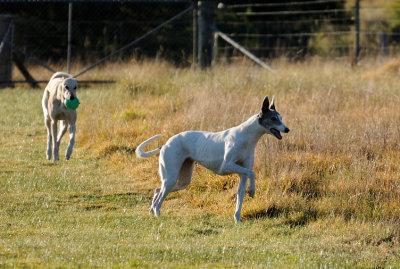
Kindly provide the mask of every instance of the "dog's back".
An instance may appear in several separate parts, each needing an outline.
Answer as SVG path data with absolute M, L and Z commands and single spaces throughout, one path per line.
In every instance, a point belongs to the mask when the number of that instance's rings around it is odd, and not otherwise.
M 64 81 L 71 80 L 73 86 L 77 83 L 73 76 L 67 73 L 63 72 L 57 72 L 52 75 L 44 91 L 43 97 L 42 100 L 42 106 L 44 114 L 44 116 L 51 114 L 51 111 L 54 109 L 52 105 L 56 99 L 57 100 L 62 101 L 62 96 L 61 98 L 62 93 L 61 86 L 63 82 Z M 64 109 L 62 112 L 65 114 L 72 114 L 76 115 L 76 111 L 74 110 L 68 110 Z M 68 118 L 68 115 L 65 116 Z M 75 117 L 77 116 L 72 116 Z
M 56 78 L 72 78 L 72 75 L 69 74 L 64 72 L 57 72 L 51 77 L 50 81 Z

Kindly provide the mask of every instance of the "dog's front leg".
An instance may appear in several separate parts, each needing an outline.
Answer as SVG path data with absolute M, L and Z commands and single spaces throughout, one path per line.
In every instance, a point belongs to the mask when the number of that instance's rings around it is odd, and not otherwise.
M 248 193 L 251 198 L 254 198 L 255 192 L 255 177 L 250 177 L 249 184 Z M 254 152 L 247 160 L 244 164 L 244 168 L 245 167 L 248 169 L 252 169 L 254 162 Z
M 254 182 L 255 180 L 255 175 L 253 171 L 244 167 L 238 165 L 232 162 L 224 162 L 220 170 L 221 174 L 227 174 L 238 173 L 240 176 L 240 181 L 238 189 L 237 198 L 236 211 L 234 217 L 235 221 L 239 223 L 240 219 L 241 209 L 246 189 L 247 179 L 248 178 L 250 178 L 250 182 Z M 254 196 L 255 189 L 255 185 L 254 187 L 254 191 L 253 192 L 250 187 L 249 191 L 249 194 Z
M 66 154 L 65 156 L 66 160 L 70 160 L 69 159 L 72 153 L 73 149 L 73 148 L 75 141 L 76 126 L 75 124 L 71 124 L 69 130 L 69 138 L 70 136 L 69 144 L 67 148 Z
M 250 179 L 250 183 L 255 191 L 255 173 L 250 169 L 243 167 L 232 162 L 226 162 L 224 161 L 219 171 L 219 174 L 231 174 L 236 173 L 240 175 L 241 176 L 246 176 Z
M 52 120 L 51 123 L 52 142 L 53 148 L 53 161 L 55 162 L 59 160 L 59 149 L 57 141 L 57 122 L 56 120 Z
M 61 120 L 60 123 L 60 130 L 58 135 L 57 140 L 58 145 L 60 145 L 61 140 L 65 133 L 68 127 L 68 122 L 64 120 Z
M 254 179 L 250 179 L 249 187 L 248 192 L 249 196 L 252 198 L 254 198 L 255 194 L 255 179 L 253 178 Z
M 238 189 L 237 196 L 236 208 L 234 216 L 235 222 L 240 222 L 240 218 L 242 205 L 245 194 L 246 187 L 247 183 L 247 177 L 243 175 L 240 176 L 240 181 Z
M 51 159 L 52 151 L 52 141 L 51 120 L 48 116 L 46 117 L 45 118 L 45 123 L 47 131 L 47 143 L 46 156 L 49 161 Z

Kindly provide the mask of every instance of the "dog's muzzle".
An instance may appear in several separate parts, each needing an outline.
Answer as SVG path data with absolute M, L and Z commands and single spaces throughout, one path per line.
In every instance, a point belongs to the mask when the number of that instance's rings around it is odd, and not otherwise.
M 274 135 L 277 139 L 281 140 L 282 139 L 282 135 L 281 135 L 280 131 L 274 128 L 272 128 L 268 131 L 270 131 L 272 135 Z M 290 131 L 289 128 L 286 127 L 284 131 L 282 132 L 287 133 Z

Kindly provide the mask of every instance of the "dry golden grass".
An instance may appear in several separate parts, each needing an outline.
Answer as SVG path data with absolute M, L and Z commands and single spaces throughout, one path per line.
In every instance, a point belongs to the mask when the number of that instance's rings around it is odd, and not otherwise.
M 246 198 L 243 214 L 245 218 L 274 214 L 282 214 L 296 218 L 315 218 L 327 216 L 336 216 L 353 219 L 397 222 L 400 218 L 400 101 L 397 73 L 387 72 L 373 61 L 362 63 L 360 67 L 353 69 L 347 62 L 314 60 L 304 63 L 291 63 L 281 60 L 274 63 L 275 73 L 265 71 L 246 62 L 233 66 L 219 66 L 204 72 L 175 68 L 163 62 L 130 63 L 119 68 L 118 84 L 111 88 L 99 90 L 97 100 L 87 100 L 80 113 L 79 128 L 79 144 L 96 152 L 99 156 L 104 157 L 112 168 L 133 176 L 135 187 L 148 191 L 159 186 L 157 158 L 137 159 L 132 155 L 137 145 L 146 138 L 159 133 L 165 135 L 150 147 L 160 146 L 172 135 L 185 130 L 198 130 L 219 131 L 239 124 L 259 111 L 262 99 L 266 95 L 275 95 L 277 108 L 291 132 L 280 141 L 270 136 L 263 137 L 256 150 L 255 165 L 257 191 L 254 199 Z M 181 213 L 200 210 L 214 214 L 233 215 L 238 176 L 219 177 L 196 165 L 190 190 L 170 195 L 164 207 Z
M 131 154 L 139 143 L 150 136 L 160 133 L 165 136 L 151 147 L 160 146 L 172 135 L 185 130 L 198 130 L 219 131 L 241 123 L 259 110 L 264 95 L 275 95 L 277 108 L 291 132 L 280 141 L 270 136 L 263 137 L 257 148 L 254 167 L 257 177 L 257 187 L 256 198 L 246 200 L 244 206 L 244 216 L 253 216 L 272 209 L 288 215 L 298 212 L 314 212 L 315 217 L 329 215 L 360 219 L 398 221 L 400 217 L 400 108 L 397 74 L 380 67 L 374 68 L 374 61 L 353 70 L 346 62 L 328 62 L 316 60 L 305 63 L 288 63 L 282 60 L 274 63 L 276 72 L 272 73 L 245 63 L 233 66 L 218 66 L 211 71 L 201 72 L 185 69 L 178 69 L 162 62 L 131 63 L 123 68 L 115 88 L 99 90 L 97 100 L 87 100 L 88 104 L 82 108 L 79 130 L 80 144 L 97 152 L 98 156 L 106 157 L 111 166 L 134 176 L 134 184 L 149 191 L 159 185 L 157 158 L 138 160 Z M 232 214 L 237 182 L 237 176 L 219 177 L 197 166 L 189 190 L 171 196 L 180 198 L 172 203 L 186 206 L 212 213 Z M 376 70 L 379 76 L 370 75 Z

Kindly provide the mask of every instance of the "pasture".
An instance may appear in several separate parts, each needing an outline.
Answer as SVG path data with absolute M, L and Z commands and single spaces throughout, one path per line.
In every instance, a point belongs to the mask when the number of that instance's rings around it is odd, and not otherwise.
M 312 60 L 302 63 L 289 63 L 281 59 L 272 64 L 277 71 L 272 73 L 245 62 L 227 66 L 217 66 L 211 71 L 202 72 L 172 67 L 166 63 L 149 61 L 106 66 L 90 74 L 91 78 L 117 80 L 115 85 L 80 87 L 76 142 L 71 160 L 65 161 L 64 154 L 67 142 L 65 136 L 60 147 L 60 162 L 55 164 L 45 159 L 46 133 L 40 104 L 43 91 L 24 88 L 0 89 L 0 267 L 107 267 L 178 268 L 400 268 L 400 92 L 399 73 L 400 61 L 366 60 L 354 69 L 345 61 Z M 275 96 L 276 106 L 291 131 L 280 141 L 269 135 L 262 138 L 257 147 L 255 156 L 256 190 L 255 198 L 244 197 L 241 224 L 235 224 L 233 218 L 239 176 L 217 176 L 199 166 L 195 167 L 192 183 L 186 190 L 169 195 L 163 205 L 160 218 L 151 217 L 148 212 L 154 188 L 159 187 L 158 158 L 137 159 L 134 154 L 135 147 L 145 139 L 159 133 L 164 135 L 150 147 L 160 146 L 172 135 L 185 130 L 219 131 L 239 124 L 260 110 L 263 96 Z

